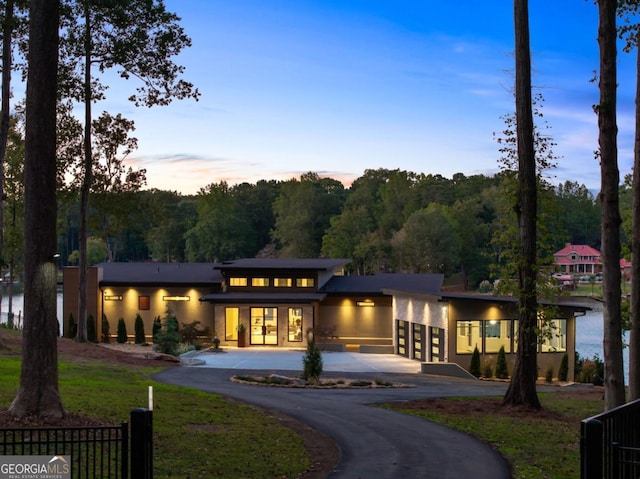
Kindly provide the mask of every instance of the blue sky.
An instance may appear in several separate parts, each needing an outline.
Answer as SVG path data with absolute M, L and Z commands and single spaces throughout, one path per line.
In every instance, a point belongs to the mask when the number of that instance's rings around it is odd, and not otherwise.
M 105 108 L 135 121 L 139 148 L 130 158 L 130 164 L 147 169 L 148 186 L 191 194 L 209 184 L 225 181 L 231 184 L 269 179 L 286 180 L 311 170 L 349 184 L 367 169 L 386 168 L 429 174 L 492 174 L 498 171 L 498 148 L 493 135 L 504 128 L 503 116 L 513 112 L 513 2 L 504 0 L 441 2 L 394 0 L 166 0 L 167 8 L 179 15 L 194 44 L 176 60 L 187 68 L 184 76 L 201 90 L 200 102 L 189 100 L 151 109 L 137 109 L 124 100 L 134 85 L 113 83 Z M 591 106 L 598 102 L 598 86 L 590 81 L 598 67 L 597 6 L 587 0 L 537 0 L 529 2 L 534 89 L 545 97 L 543 110 L 559 159 L 552 182 L 577 181 L 594 190 L 599 190 L 599 166 L 592 153 L 597 147 L 597 122 Z M 619 54 L 619 162 L 621 175 L 631 172 L 634 122 L 635 54 Z

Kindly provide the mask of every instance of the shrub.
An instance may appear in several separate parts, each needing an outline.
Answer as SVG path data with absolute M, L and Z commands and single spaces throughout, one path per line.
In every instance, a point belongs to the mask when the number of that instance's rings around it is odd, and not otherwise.
M 200 321 L 194 321 L 185 325 L 183 322 L 180 332 L 181 340 L 188 344 L 193 345 L 196 340 L 199 336 L 203 336 L 208 334 L 208 327 L 199 328 Z
M 117 328 L 117 341 L 118 343 L 123 344 L 127 342 L 128 338 L 128 336 L 126 326 L 123 318 L 118 319 Z
M 135 344 L 142 344 L 146 342 L 143 319 L 138 313 L 135 319 L 134 327 L 135 337 Z
M 562 358 L 558 374 L 558 380 L 561 381 L 566 382 L 568 379 L 568 355 L 569 354 L 565 353 Z
M 490 361 L 486 361 L 483 366 L 482 371 L 482 376 L 486 378 L 492 378 L 493 376 L 493 367 Z
M 314 383 L 318 382 L 323 370 L 323 364 L 321 352 L 316 343 L 314 337 L 313 329 L 309 328 L 306 332 L 307 342 L 307 346 L 305 354 L 303 357 L 303 370 L 302 379 L 309 382 Z
M 107 343 L 111 342 L 110 341 L 110 326 L 108 321 L 106 315 L 103 314 L 102 321 L 101 329 L 102 335 L 102 342 Z
M 501 347 L 498 353 L 496 367 L 496 377 L 500 379 L 507 379 L 509 376 L 504 346 Z
M 74 319 L 73 314 L 69 314 L 67 324 L 66 337 L 71 339 L 75 337 L 77 332 L 77 325 Z
M 480 353 L 476 345 L 472 354 L 469 372 L 478 379 L 481 375 Z
M 97 341 L 97 334 L 95 321 L 92 315 L 87 316 L 87 340 L 90 342 L 96 343 Z
M 162 324 L 160 316 L 158 316 L 154 318 L 154 320 L 152 328 L 152 340 L 155 344 L 157 342 L 156 338 L 158 334 L 162 329 Z
M 178 353 L 178 349 L 181 338 L 178 329 L 178 322 L 175 316 L 171 310 L 167 309 L 161 329 L 157 332 L 155 341 L 159 352 L 176 356 Z
M 553 367 L 551 366 L 549 366 L 546 371 L 545 376 L 545 381 L 548 383 L 552 383 L 553 381 Z

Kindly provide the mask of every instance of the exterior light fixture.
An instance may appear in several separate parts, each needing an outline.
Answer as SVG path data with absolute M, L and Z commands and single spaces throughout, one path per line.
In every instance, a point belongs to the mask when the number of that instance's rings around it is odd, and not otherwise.
M 362 301 L 359 301 L 355 304 L 360 307 L 374 307 L 375 305 L 375 303 L 371 300 L 366 300 Z
M 161 298 L 165 301 L 190 301 L 190 297 L 188 296 L 164 296 Z

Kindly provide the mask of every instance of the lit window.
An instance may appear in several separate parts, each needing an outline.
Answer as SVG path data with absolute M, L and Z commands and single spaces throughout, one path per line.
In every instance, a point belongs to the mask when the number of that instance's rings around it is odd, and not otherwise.
M 313 287 L 314 285 L 314 279 L 312 278 L 297 278 L 296 281 L 296 286 L 299 287 Z
M 230 278 L 229 279 L 229 285 L 232 286 L 247 286 L 248 282 L 247 283 L 247 278 L 239 277 L 232 277 Z
M 290 278 L 274 278 L 274 286 L 277 287 L 291 287 L 292 285 L 292 279 Z
M 481 353 L 482 351 L 482 336 L 481 334 L 482 322 L 478 320 L 471 321 L 457 321 L 456 353 L 461 354 L 472 354 L 476 346 Z
M 302 308 L 289 308 L 288 325 L 288 333 L 289 341 L 294 342 L 298 342 L 302 341 L 303 337 L 303 329 L 302 316 L 303 312 Z
M 239 322 L 239 308 L 235 307 L 229 307 L 225 309 L 225 340 L 229 340 L 236 341 L 238 338 L 238 334 L 237 329 Z
M 269 278 L 252 278 L 251 285 L 254 287 L 268 287 L 269 285 Z
M 513 336 L 513 322 L 510 320 L 490 320 L 484 322 L 485 326 L 485 352 L 490 353 L 497 353 L 503 346 L 506 353 L 511 353 L 511 339 Z
M 543 324 L 541 330 L 543 335 L 542 348 L 542 352 L 566 352 L 567 344 L 567 321 L 564 319 L 555 319 L 547 322 L 547 324 Z

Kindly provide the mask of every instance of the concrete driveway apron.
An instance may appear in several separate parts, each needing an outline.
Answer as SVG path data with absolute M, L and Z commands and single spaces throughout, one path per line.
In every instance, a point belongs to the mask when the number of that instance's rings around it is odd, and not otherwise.
M 328 477 L 334 479 L 434 478 L 441 479 L 511 479 L 510 468 L 501 456 L 486 444 L 462 433 L 419 418 L 372 406 L 377 403 L 432 397 L 479 395 L 503 395 L 506 385 L 499 383 L 416 374 L 419 363 L 394 356 L 386 356 L 389 361 L 385 368 L 384 355 L 369 355 L 357 353 L 324 353 L 325 372 L 322 377 L 355 377 L 365 379 L 379 378 L 416 386 L 411 388 L 367 389 L 357 390 L 276 388 L 245 385 L 231 382 L 230 377 L 235 374 L 272 373 L 287 375 L 299 375 L 302 367 L 301 359 L 295 366 L 296 355 L 278 357 L 271 352 L 249 352 L 229 351 L 228 355 L 215 354 L 219 357 L 196 366 L 169 368 L 153 376 L 159 382 L 195 388 L 281 412 L 303 422 L 334 439 L 340 448 L 340 459 L 334 470 Z M 337 370 L 326 364 L 341 364 L 346 371 Z M 387 372 L 383 369 L 403 370 L 412 372 Z

